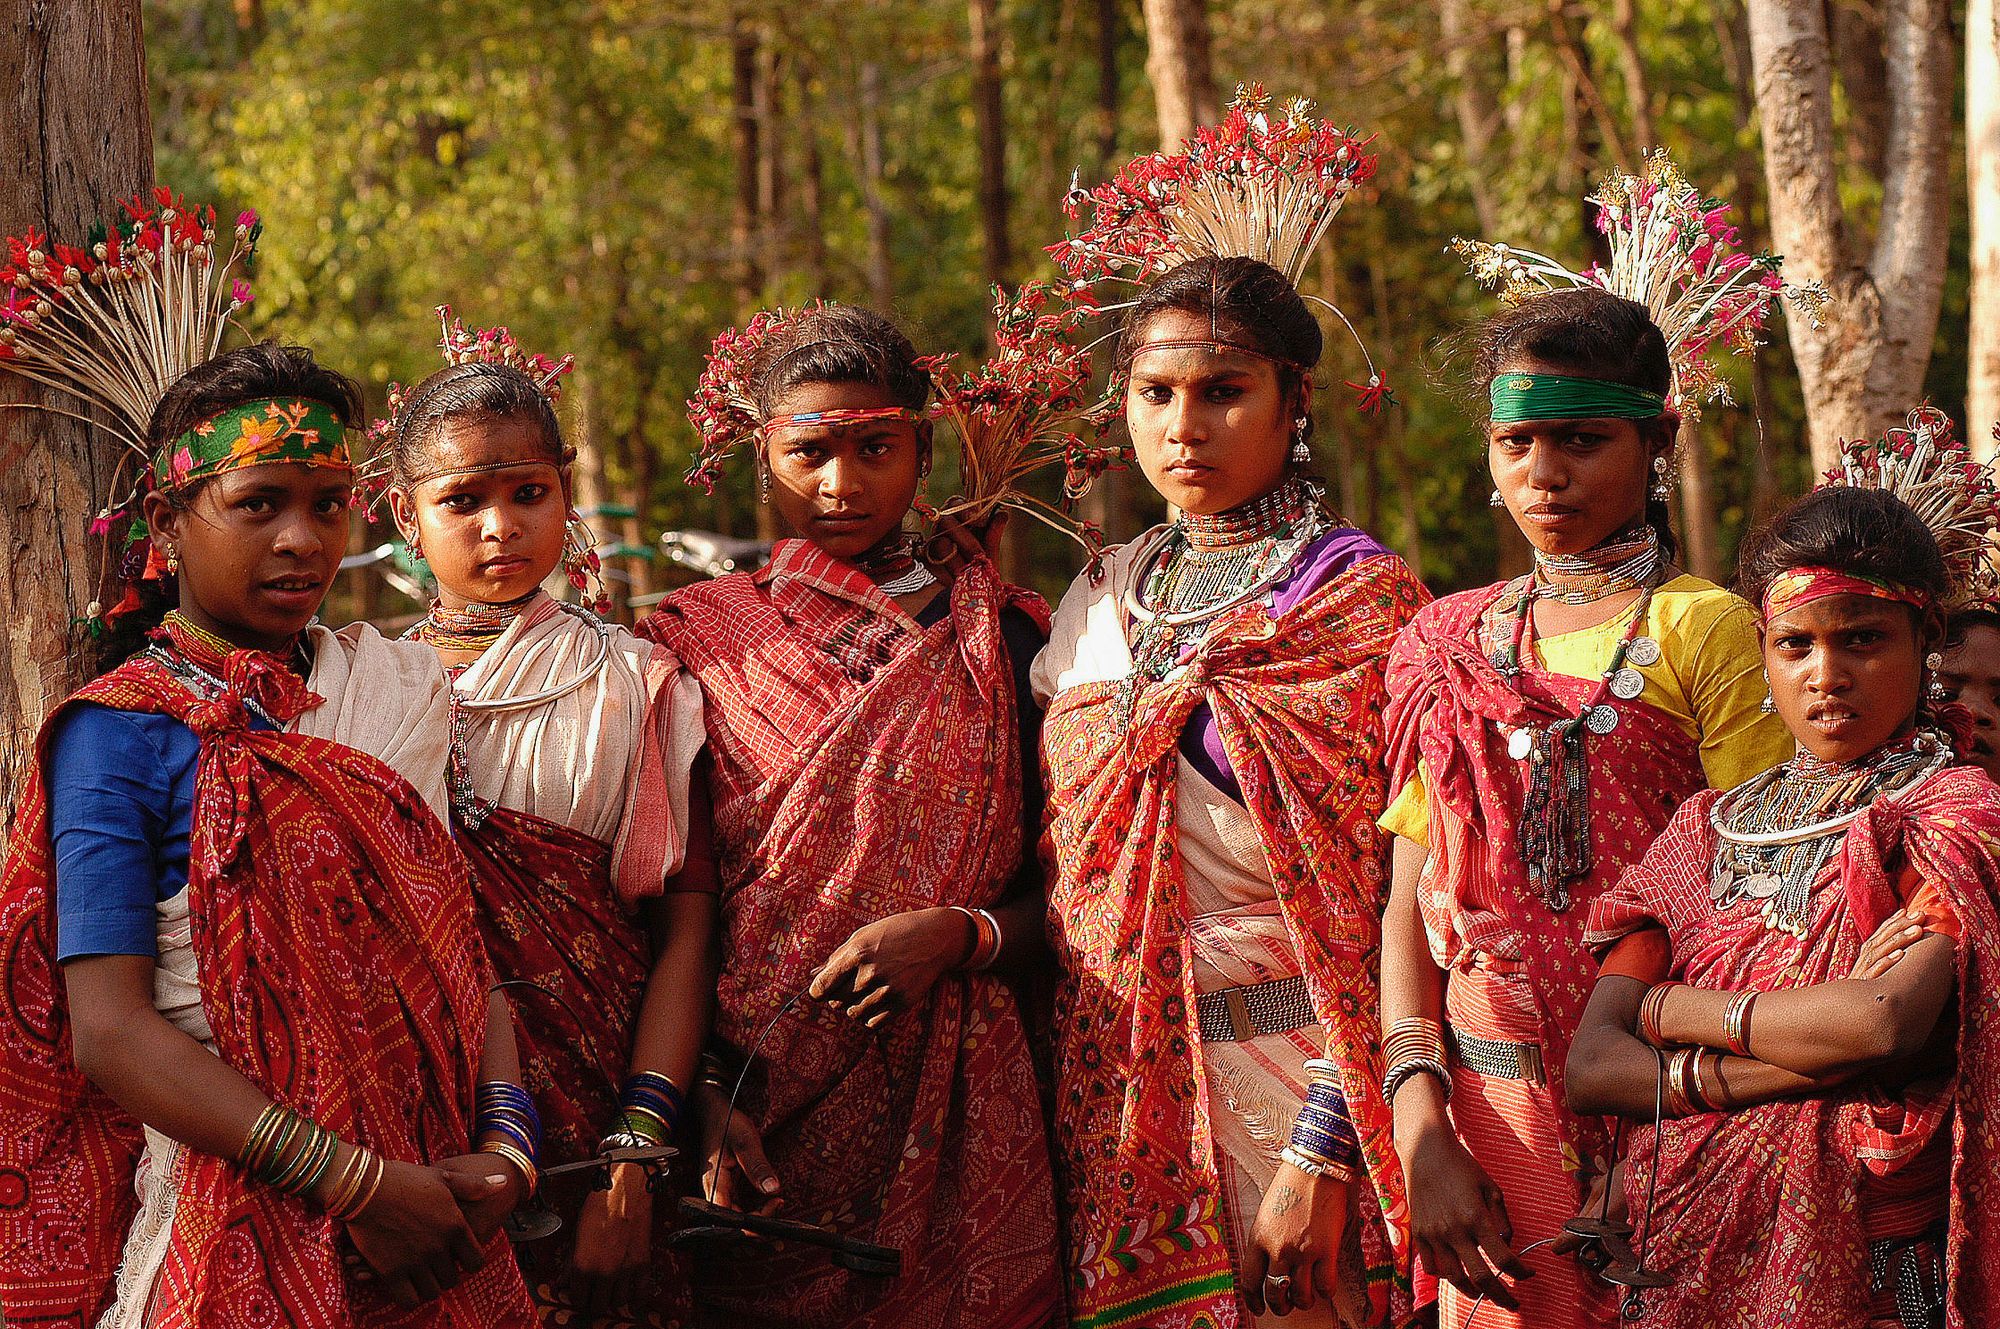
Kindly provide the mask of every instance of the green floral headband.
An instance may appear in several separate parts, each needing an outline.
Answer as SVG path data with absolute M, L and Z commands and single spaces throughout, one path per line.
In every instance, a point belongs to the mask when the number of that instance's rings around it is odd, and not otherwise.
M 267 398 L 241 403 L 201 423 L 161 450 L 152 461 L 155 486 L 166 491 L 246 467 L 278 463 L 291 463 L 335 469 L 352 469 L 344 425 L 331 405 L 311 399 Z

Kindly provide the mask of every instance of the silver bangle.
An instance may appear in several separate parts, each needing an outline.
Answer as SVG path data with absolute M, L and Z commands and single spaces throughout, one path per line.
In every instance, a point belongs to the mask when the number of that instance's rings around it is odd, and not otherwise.
M 1432 1058 L 1417 1058 L 1403 1061 L 1388 1070 L 1383 1079 L 1384 1102 L 1393 1110 L 1395 1096 L 1404 1083 L 1418 1074 L 1430 1074 L 1439 1081 L 1445 1100 L 1450 1100 L 1452 1081 L 1448 1067 L 1440 1060 Z

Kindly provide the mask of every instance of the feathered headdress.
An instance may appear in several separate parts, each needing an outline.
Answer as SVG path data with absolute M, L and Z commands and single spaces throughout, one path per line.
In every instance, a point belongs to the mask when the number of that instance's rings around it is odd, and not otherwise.
M 781 308 L 760 311 L 741 329 L 726 329 L 714 338 L 694 397 L 687 402 L 689 417 L 700 439 L 694 461 L 684 478 L 687 483 L 711 494 L 729 456 L 742 444 L 758 437 L 765 424 L 750 387 L 750 374 L 767 341 L 802 316 L 825 307 L 823 300 L 792 310 Z
M 472 363 L 490 363 L 508 366 L 524 373 L 553 411 L 561 399 L 561 378 L 575 368 L 574 356 L 552 357 L 527 351 L 506 326 L 468 328 L 445 304 L 434 309 L 441 328 L 438 348 L 446 368 Z M 394 444 L 412 402 L 411 389 L 392 381 L 387 394 L 388 414 L 369 425 L 369 457 L 357 470 L 372 516 L 376 514 L 392 480 Z M 588 608 L 607 615 L 614 606 L 601 578 L 601 564 L 594 535 L 580 516 L 572 511 L 567 516 L 562 564 L 568 580 Z M 568 465 L 574 454 L 566 449 L 561 460 Z
M 1774 304 L 1783 296 L 1816 327 L 1829 296 L 1821 284 L 1785 284 L 1776 256 L 1743 254 L 1729 204 L 1701 197 L 1663 150 L 1649 156 L 1643 176 L 1620 173 L 1607 178 L 1590 200 L 1598 207 L 1597 224 L 1610 245 L 1611 263 L 1575 272 L 1539 252 L 1458 238 L 1450 246 L 1467 263 L 1472 275 L 1510 305 L 1557 288 L 1594 287 L 1645 305 L 1666 340 L 1674 372 L 1670 404 L 1688 419 L 1698 418 L 1702 402 L 1731 399 L 1713 358 L 1718 349 L 1741 353 L 1753 348 Z
M 1072 222 L 1090 212 L 1088 228 L 1048 249 L 1076 293 L 1106 281 L 1143 284 L 1188 261 L 1204 257 L 1246 257 L 1268 263 L 1299 288 L 1310 259 L 1349 195 L 1375 173 L 1377 157 L 1366 149 L 1372 140 L 1314 118 L 1311 102 L 1294 98 L 1274 120 L 1264 88 L 1241 85 L 1222 124 L 1200 129 L 1176 154 L 1152 153 L 1128 163 L 1112 181 L 1087 191 L 1074 184 L 1063 205 Z M 1371 413 L 1394 400 L 1352 324 L 1336 305 L 1308 294 L 1347 327 L 1368 366 L 1367 383 L 1347 385 L 1360 394 L 1361 409 Z M 1113 312 L 1126 304 L 1103 305 L 1101 312 Z
M 1991 467 L 1973 459 L 1946 413 L 1925 404 L 1911 411 L 1904 426 L 1890 429 L 1882 439 L 1844 442 L 1839 465 L 1826 471 L 1821 487 L 1840 486 L 1883 490 L 1903 501 L 1927 524 L 1936 539 L 1952 583 L 1944 608 L 1950 611 L 2000 600 L 2000 574 L 1995 567 L 1995 531 L 2000 528 L 2000 490 Z
M 93 602 L 87 620 L 92 628 L 138 604 L 132 587 L 154 560 L 137 504 L 154 473 L 146 433 L 153 411 L 176 379 L 218 353 L 226 326 L 253 297 L 245 280 L 262 229 L 255 212 L 243 211 L 236 219 L 227 255 L 219 251 L 215 208 L 192 205 L 166 187 L 158 187 L 121 203 L 122 215 L 94 227 L 85 248 L 50 243 L 36 230 L 6 240 L 7 262 L 0 270 L 0 368 L 63 394 L 78 407 L 26 405 L 79 419 L 112 435 L 122 448 L 108 488 L 109 500 L 91 522 L 92 533 L 111 541 L 117 520 L 129 517 L 126 549 L 118 570 L 128 589 L 123 601 L 105 616 Z

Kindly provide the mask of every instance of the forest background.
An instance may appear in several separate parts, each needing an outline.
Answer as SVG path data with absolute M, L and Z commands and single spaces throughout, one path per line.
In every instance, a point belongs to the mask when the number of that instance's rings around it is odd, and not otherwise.
M 1724 580 L 1746 525 L 1804 487 L 1839 435 L 1879 430 L 1927 395 L 1989 451 L 2000 395 L 2000 47 L 1992 0 L 1345 0 L 873 0 L 655 4 L 626 0 L 122 0 L 89 5 L 4 0 L 0 29 L 0 93 L 18 72 L 23 115 L 0 133 L 5 222 L 63 229 L 57 198 L 156 178 L 228 215 L 252 206 L 265 218 L 247 330 L 306 344 L 368 385 L 372 402 L 437 367 L 435 306 L 447 302 L 470 324 L 507 323 L 530 349 L 577 357 L 565 404 L 583 489 L 622 592 L 646 600 L 680 579 L 656 542 L 669 527 L 770 535 L 745 466 L 711 498 L 680 484 L 695 439 L 684 410 L 712 335 L 762 306 L 828 296 L 891 310 L 923 350 L 985 348 L 992 283 L 1046 277 L 1073 171 L 1087 183 L 1217 117 L 1240 80 L 1312 99 L 1326 118 L 1377 135 L 1379 173 L 1343 210 L 1308 283 L 1347 310 L 1396 389 L 1397 406 L 1363 418 L 1338 383 L 1365 374 L 1349 338 L 1330 327 L 1315 446 L 1343 513 L 1399 550 L 1440 593 L 1525 565 L 1518 537 L 1488 507 L 1483 448 L 1447 340 L 1494 305 L 1446 248 L 1460 234 L 1533 247 L 1580 267 L 1597 243 L 1584 198 L 1600 176 L 1664 146 L 1701 190 L 1735 205 L 1747 248 L 1785 252 L 1788 276 L 1826 280 L 1838 303 L 1826 329 L 1774 326 L 1759 354 L 1728 369 L 1741 409 L 1712 408 L 1684 441 L 1682 527 L 1690 566 Z M 7 765 L 78 652 L 57 626 L 29 631 L 39 597 L 81 608 L 101 571 L 30 506 L 94 482 L 90 442 L 76 440 L 81 470 L 6 468 L 0 512 L 17 559 L 0 599 L 9 628 Z M 1053 598 L 1081 563 L 1073 545 L 1016 522 L 1008 569 Z M 1100 486 L 1085 511 L 1118 540 L 1159 518 L 1155 497 L 1134 473 Z M 416 608 L 359 575 L 328 613 L 395 618 Z M 112 164 L 64 171 L 51 145 L 100 131 Z M 0 413 L 0 441 L 19 441 L 19 413 Z

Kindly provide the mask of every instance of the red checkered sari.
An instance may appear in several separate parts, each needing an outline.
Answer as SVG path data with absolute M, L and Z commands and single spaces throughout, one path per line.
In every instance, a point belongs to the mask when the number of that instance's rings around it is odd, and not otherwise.
M 787 1213 L 902 1250 L 903 1276 L 872 1284 L 829 1264 L 823 1254 L 792 1248 L 693 1269 L 700 1301 L 749 1325 L 1023 1329 L 1048 1323 L 1061 1308 L 1048 1156 L 1028 1046 L 1011 989 L 989 974 L 946 974 L 924 1002 L 875 1035 L 818 1002 L 794 1000 L 826 958 L 860 926 L 901 912 L 939 905 L 990 906 L 1015 872 L 1021 847 L 1017 701 L 999 613 L 1013 603 L 1047 621 L 1039 599 L 999 584 L 986 563 L 973 565 L 952 585 L 949 616 L 922 628 L 857 569 L 802 541 L 781 541 L 759 574 L 734 574 L 676 593 L 644 629 L 675 652 L 702 683 L 711 747 L 724 948 L 717 1031 L 745 1051 L 770 1027 L 759 1058 L 767 1089 L 751 1107 L 785 1192 Z
M 228 682 L 224 696 L 204 701 L 157 662 L 140 656 L 83 689 L 72 700 L 175 717 L 200 737 L 189 863 L 189 903 L 204 1012 L 221 1058 L 274 1099 L 386 1157 L 412 1163 L 468 1151 L 473 1086 L 485 1022 L 488 969 L 473 922 L 467 868 L 441 825 L 404 779 L 371 755 L 320 738 L 249 728 L 248 698 L 282 724 L 323 703 L 275 657 L 243 650 L 205 664 Z M 107 1303 L 134 1209 L 133 1170 L 141 1147 L 136 1123 L 78 1073 L 71 1058 L 63 985 L 54 957 L 54 875 L 39 751 L 0 883 L 0 953 L 6 956 L 6 999 L 0 1014 L 0 1295 L 10 1324 L 89 1326 Z M 251 1181 L 233 1162 L 187 1150 L 179 1156 L 172 1247 L 155 1283 L 147 1323 L 167 1329 L 224 1329 L 275 1324 L 304 1329 L 487 1329 L 533 1322 L 506 1239 L 496 1236 L 485 1268 L 439 1300 L 407 1312 L 344 1274 L 341 1228 L 307 1203 Z
M 1130 725 L 1123 724 L 1115 680 L 1084 683 L 1057 692 L 1045 723 L 1044 754 L 1050 789 L 1051 927 L 1065 972 L 1056 999 L 1058 1140 L 1064 1167 L 1073 1325 L 1191 1329 L 1244 1323 L 1224 1222 L 1200 1052 L 1184 881 L 1178 853 L 1179 741 L 1194 707 L 1209 703 L 1270 868 L 1273 887 L 1365 1153 L 1373 1197 L 1362 1209 L 1374 1318 L 1387 1316 L 1394 1293 L 1394 1243 L 1405 1241 L 1406 1208 L 1380 1087 L 1378 964 L 1387 849 L 1374 824 L 1386 801 L 1382 746 L 1383 664 L 1392 640 L 1428 595 L 1399 558 L 1364 559 L 1274 621 L 1255 603 L 1216 620 L 1184 669 L 1141 686 Z
M 1591 912 L 1591 940 L 1602 947 L 1638 928 L 1664 925 L 1671 939 L 1675 978 L 1705 988 L 1769 990 L 1830 982 L 1847 976 L 1864 940 L 1904 902 L 1894 883 L 1909 872 L 1940 890 L 1958 922 L 1955 1071 L 1891 1092 L 1865 1082 L 1841 1094 L 1687 1117 L 1667 1122 L 1656 1145 L 1650 1123 L 1634 1132 L 1626 1190 L 1637 1223 L 1654 1163 L 1661 1169 L 1649 1264 L 1674 1278 L 1670 1287 L 1646 1294 L 1646 1324 L 1664 1329 L 1844 1329 L 1869 1322 L 1870 1278 L 1862 1202 L 1867 1177 L 1892 1177 L 1942 1131 L 1953 1141 L 1948 1194 L 1937 1195 L 1938 1213 L 1947 1215 L 1948 1326 L 2000 1325 L 2000 1025 L 2000 791 L 1978 770 L 1959 766 L 1939 773 L 1902 798 L 1878 800 L 1847 833 L 1844 847 L 1817 887 L 1804 940 L 1765 928 L 1755 908 L 1716 909 L 1710 891 L 1716 839 L 1707 817 L 1719 793 L 1705 792 L 1691 799 L 1645 857 Z

